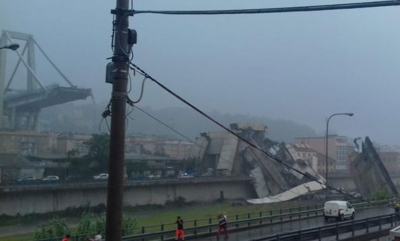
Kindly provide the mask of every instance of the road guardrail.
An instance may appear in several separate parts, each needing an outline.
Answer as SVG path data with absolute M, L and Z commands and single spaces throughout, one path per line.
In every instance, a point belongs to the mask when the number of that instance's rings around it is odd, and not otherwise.
M 267 226 L 285 223 L 293 221 L 319 217 L 323 217 L 323 205 L 315 205 L 313 206 L 302 206 L 294 208 L 281 209 L 277 210 L 264 211 L 253 213 L 230 215 L 228 217 L 228 221 L 229 231 L 232 232 L 245 230 Z M 167 241 L 174 240 L 174 236 L 176 225 L 175 223 L 168 223 L 149 226 L 137 227 L 133 229 L 134 235 L 123 236 L 123 241 L 136 241 L 159 240 Z M 207 219 L 202 219 L 185 221 L 185 233 L 187 238 L 202 237 L 208 236 L 216 234 L 218 227 L 218 220 L 215 218 L 209 218 Z M 358 209 L 357 210 L 392 204 L 394 199 L 385 199 L 387 200 L 369 201 L 351 204 Z M 72 236 L 70 241 L 78 241 L 85 240 L 81 234 L 77 236 Z M 55 239 L 41 239 L 35 241 L 51 241 L 62 240 L 57 238 Z M 301 230 L 302 235 L 306 235 Z M 357 221 L 353 222 L 358 225 Z M 89 236 L 84 235 L 85 238 Z M 372 223 L 374 223 L 372 218 Z
M 381 231 L 383 225 L 390 224 L 391 228 L 396 222 L 400 221 L 400 215 L 396 213 L 393 214 L 373 217 L 360 220 L 356 220 L 341 222 L 336 222 L 335 224 L 331 224 L 314 228 L 307 229 L 301 230 L 280 234 L 273 235 L 261 238 L 253 239 L 251 241 L 290 241 L 294 240 L 303 241 L 320 240 L 323 238 L 334 237 L 339 240 L 339 234 L 351 234 L 351 237 L 355 237 L 355 231 L 365 230 L 369 234 L 369 229 L 375 227 L 379 227 L 379 231 Z

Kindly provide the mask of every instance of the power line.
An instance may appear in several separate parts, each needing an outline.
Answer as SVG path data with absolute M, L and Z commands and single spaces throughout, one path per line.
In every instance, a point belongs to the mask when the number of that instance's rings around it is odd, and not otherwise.
M 137 109 L 148 116 L 164 126 L 171 130 L 185 139 L 192 143 L 198 145 L 196 146 L 202 147 L 194 141 L 192 140 L 188 137 L 175 129 L 169 125 L 147 112 L 136 105 L 135 106 L 136 110 Z
M 247 9 L 221 10 L 168 10 L 164 11 L 150 10 L 132 10 L 130 14 L 152 14 L 175 15 L 225 15 L 248 14 L 259 14 L 276 13 L 299 12 L 327 11 L 334 10 L 346 10 L 351 9 L 372 8 L 394 6 L 400 6 L 400 0 L 390 0 L 388 1 L 384 1 L 364 2 L 356 3 L 334 4 L 323 5 L 305 6 L 291 7 L 269 8 Z
M 322 185 L 325 185 L 326 187 L 348 196 L 355 198 L 355 197 L 331 186 L 328 186 L 327 183 L 323 183 L 318 179 L 293 167 L 287 163 L 274 156 L 268 152 L 249 141 L 231 130 L 230 129 L 211 117 L 207 114 L 186 100 L 158 81 L 132 62 L 129 64 L 135 68 L 141 74 L 145 77 L 151 80 L 163 89 L 185 104 L 187 105 L 223 129 L 228 132 L 255 149 L 260 151 L 273 160 L 285 166 L 289 169 L 312 180 L 317 182 Z
M 190 142 L 204 150 L 206 150 L 206 148 L 200 145 L 196 142 L 191 139 L 177 130 L 175 129 L 171 126 L 162 121 L 156 117 L 147 112 L 136 105 L 135 106 L 136 110 L 137 109 L 148 116 L 164 126 L 171 130 L 185 139 Z M 221 157 L 219 157 L 223 160 L 228 163 L 233 164 L 233 160 L 231 160 L 231 161 Z

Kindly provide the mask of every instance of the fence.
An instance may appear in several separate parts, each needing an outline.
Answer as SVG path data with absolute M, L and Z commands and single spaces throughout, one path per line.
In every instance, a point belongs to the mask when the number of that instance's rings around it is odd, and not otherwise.
M 340 234 L 350 234 L 350 237 L 356 237 L 355 232 L 365 230 L 367 234 L 370 232 L 370 228 L 378 227 L 378 232 L 382 230 L 382 226 L 389 224 L 392 228 L 396 222 L 400 221 L 400 215 L 396 214 L 388 214 L 390 215 L 379 216 L 356 221 L 354 220 L 341 223 L 337 222 L 333 224 L 322 226 L 315 228 L 306 229 L 282 234 L 279 234 L 251 240 L 254 241 L 287 241 L 296 240 L 300 241 L 319 240 L 323 238 L 330 237 L 335 237 L 338 241 Z
M 232 215 L 229 215 L 228 220 L 230 231 L 237 231 L 269 225 L 317 217 L 321 217 L 323 214 L 323 205 L 315 205 L 313 206 L 303 206 L 292 208 L 266 211 L 262 211 L 255 213 L 244 213 Z M 138 227 L 133 230 L 134 235 L 124 236 L 122 240 L 129 241 L 162 240 L 172 240 L 176 224 L 174 223 L 166 223 L 157 225 Z M 192 236 L 208 236 L 217 232 L 218 222 L 217 218 L 209 218 L 207 219 L 202 219 L 185 221 L 185 232 L 188 237 Z M 391 203 L 394 199 L 388 199 L 390 200 L 371 201 L 351 204 L 358 209 L 369 208 L 376 206 L 385 205 Z M 83 234 L 76 236 L 72 236 L 70 241 L 79 241 L 86 240 L 82 238 Z M 48 239 L 36 240 L 39 241 L 46 241 L 61 240 L 60 238 L 58 239 Z M 84 237 L 88 237 L 87 233 Z

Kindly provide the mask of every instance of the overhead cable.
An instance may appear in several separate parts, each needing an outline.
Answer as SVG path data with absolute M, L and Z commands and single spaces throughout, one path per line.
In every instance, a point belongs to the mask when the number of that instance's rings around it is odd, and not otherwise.
M 169 129 L 195 145 L 204 150 L 206 150 L 207 149 L 196 142 L 180 132 L 172 127 L 151 114 L 142 109 L 136 105 L 132 105 L 133 108 L 133 106 L 140 111 L 151 118 Z M 232 164 L 233 162 L 221 157 L 219 157 L 227 163 L 231 163 Z
M 355 3 L 333 4 L 316 5 L 306 6 L 289 7 L 269 8 L 245 9 L 221 10 L 156 10 L 132 10 L 130 14 L 152 14 L 175 15 L 226 15 L 249 14 L 259 14 L 276 13 L 299 12 L 327 11 L 334 10 L 346 10 L 351 9 L 372 8 L 383 7 L 396 6 L 400 6 L 400 0 L 390 0 L 386 1 L 382 1 L 364 2 Z
M 229 133 L 233 135 L 250 146 L 257 150 L 261 152 L 273 160 L 283 165 L 289 169 L 314 181 L 333 190 L 337 191 L 342 194 L 350 197 L 355 198 L 354 196 L 346 193 L 341 190 L 337 189 L 322 182 L 318 179 L 308 173 L 303 172 L 295 168 L 266 151 L 255 144 L 249 141 L 236 133 L 216 120 L 211 117 L 203 111 L 198 108 L 180 96 L 164 85 L 148 74 L 138 66 L 131 62 L 130 65 L 134 68 L 141 74 L 145 77 L 151 80 L 163 89 L 185 104 L 187 105 L 202 115 L 206 118 L 214 123 Z

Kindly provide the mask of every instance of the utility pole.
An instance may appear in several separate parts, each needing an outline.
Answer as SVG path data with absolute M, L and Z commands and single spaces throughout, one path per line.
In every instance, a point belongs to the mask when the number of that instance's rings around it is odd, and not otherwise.
M 114 44 L 115 42 L 114 53 L 112 58 L 113 64 L 113 69 L 111 107 L 111 122 L 110 145 L 109 170 L 107 205 L 106 234 L 106 240 L 111 241 L 122 241 L 122 216 L 123 194 L 124 161 L 125 143 L 125 127 L 128 73 L 129 69 L 128 42 L 128 27 L 129 23 L 128 18 L 127 11 L 129 7 L 129 0 L 116 0 L 116 9 L 110 12 L 115 15 L 115 20 L 113 28 L 115 32 Z

